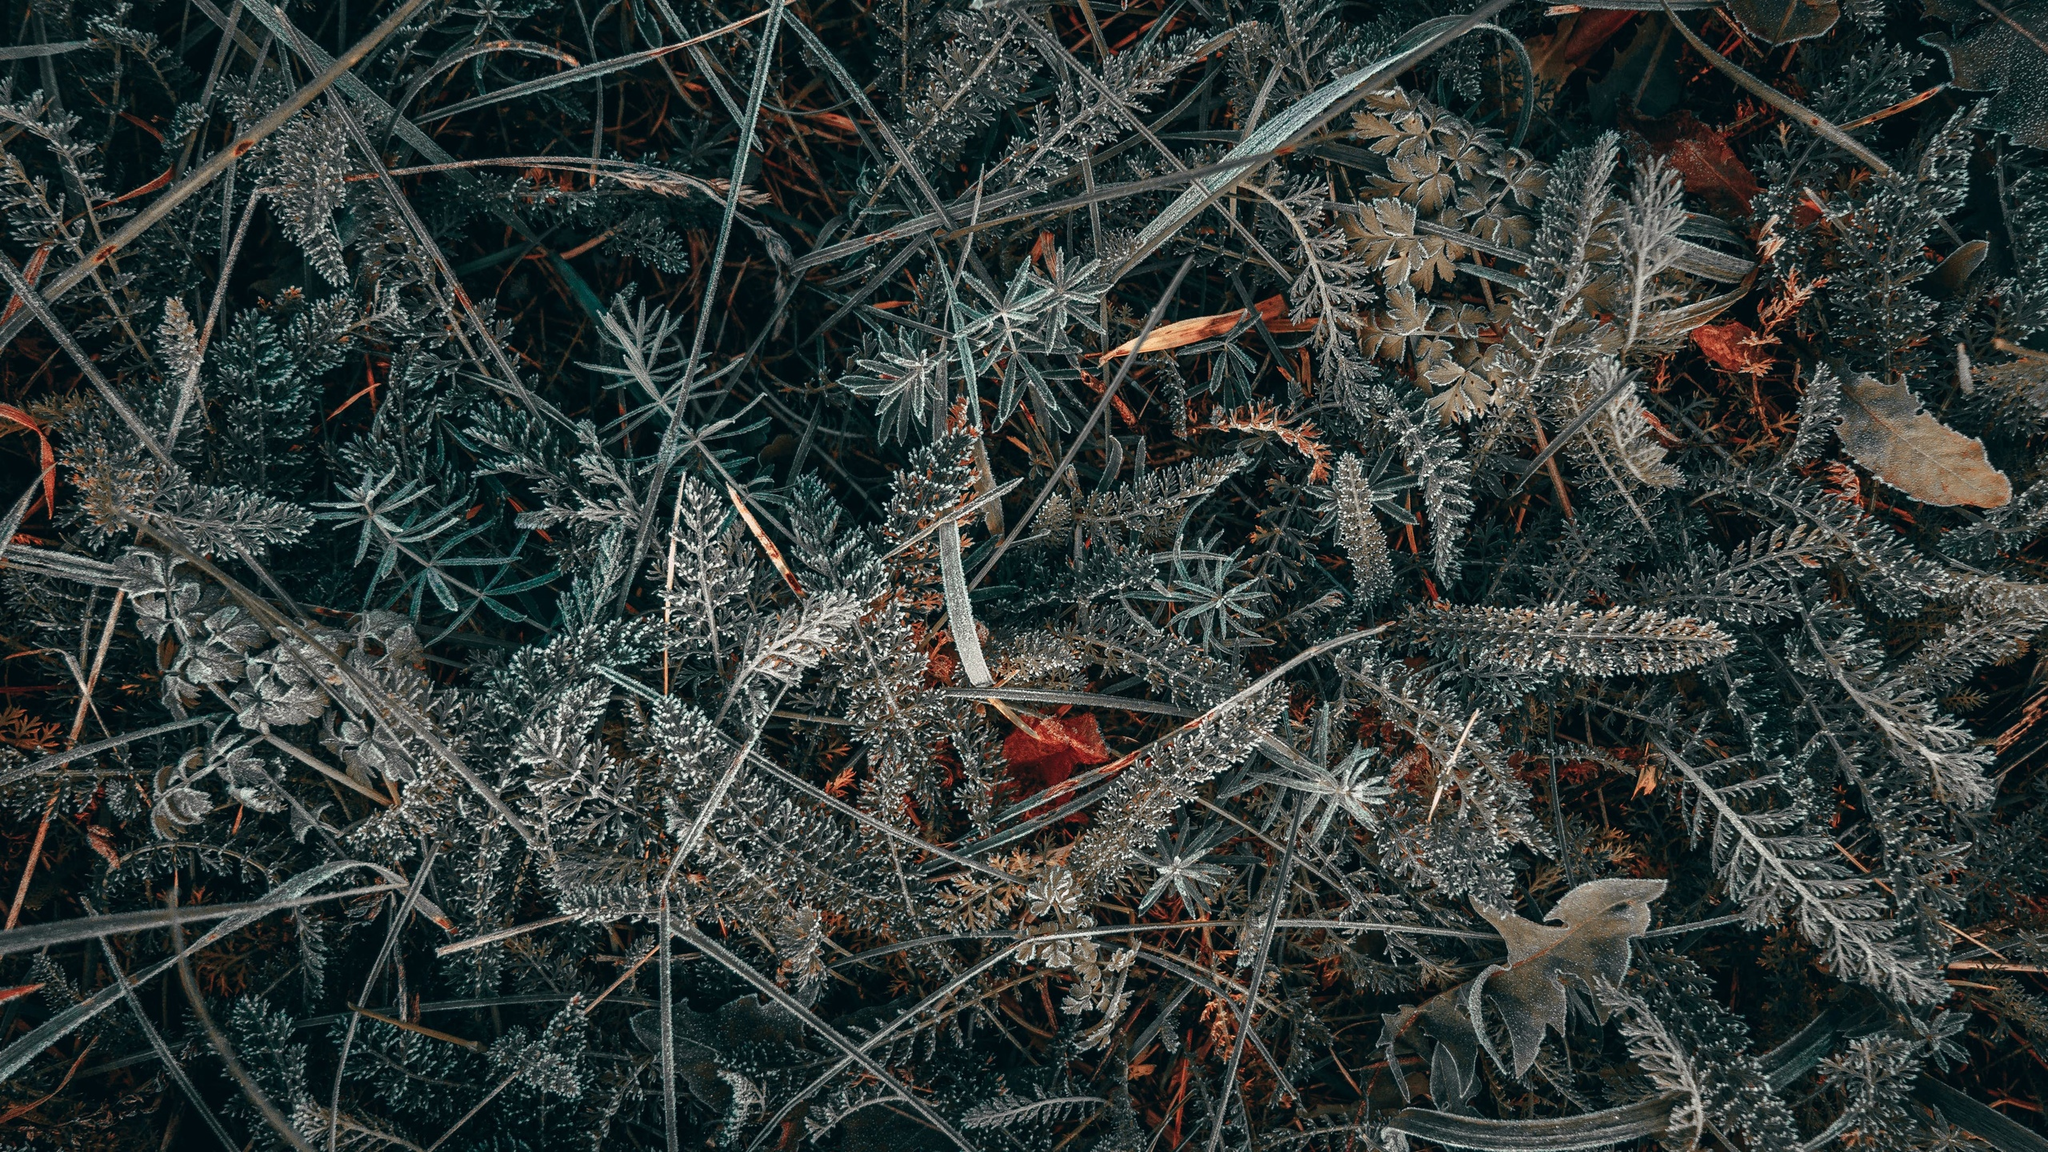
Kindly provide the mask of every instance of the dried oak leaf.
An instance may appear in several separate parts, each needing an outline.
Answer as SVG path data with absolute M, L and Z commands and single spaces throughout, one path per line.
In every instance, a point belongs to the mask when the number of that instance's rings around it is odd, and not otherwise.
M 1408 1006 L 1383 1016 L 1382 1044 L 1392 1067 L 1397 1067 L 1397 1046 L 1422 1051 L 1430 1061 L 1429 1093 L 1440 1110 L 1468 1100 L 1476 1084 L 1476 1055 L 1483 1048 L 1497 1065 L 1521 1078 L 1532 1065 L 1547 1029 L 1563 1030 L 1566 1020 L 1565 980 L 1575 981 L 1590 990 L 1600 981 L 1618 985 L 1628 973 L 1631 940 L 1646 933 L 1650 922 L 1649 903 L 1663 894 L 1667 882 L 1656 880 L 1605 879 L 1579 885 L 1558 901 L 1541 924 L 1475 902 L 1475 908 L 1500 934 L 1509 952 L 1505 962 L 1491 965 L 1474 980 L 1441 993 L 1419 1006 Z M 1503 1059 L 1493 1036 L 1489 1007 L 1507 1030 L 1513 1063 Z M 1396 1080 L 1406 1098 L 1406 1081 Z
M 1744 27 L 1754 35 L 1774 45 L 1781 45 L 1821 36 L 1831 29 L 1840 17 L 1840 9 L 1836 0 L 1730 0 L 1728 7 Z
M 1867 374 L 1841 387 L 1840 416 L 1837 431 L 1850 457 L 1893 487 L 1922 502 L 1942 506 L 2001 507 L 2011 499 L 2011 486 L 2006 476 L 1990 464 L 1981 441 L 1948 428 L 1922 409 L 1920 400 L 1903 383 L 1885 384 Z
M 2048 54 L 2039 45 L 2048 39 L 2048 0 L 2037 0 L 2005 9 L 2009 22 L 1995 18 L 1967 31 L 1958 39 L 1943 32 L 1924 36 L 1922 42 L 1943 52 L 1951 70 L 1954 86 L 1963 90 L 1992 92 L 1984 126 L 2010 135 L 2015 141 L 2034 148 L 2048 148 Z

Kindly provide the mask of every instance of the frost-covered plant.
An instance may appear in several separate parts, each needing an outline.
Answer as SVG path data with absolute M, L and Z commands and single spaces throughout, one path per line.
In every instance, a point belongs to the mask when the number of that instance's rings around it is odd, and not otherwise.
M 2022 1149 L 2037 1141 L 2044 888 L 2040 673 L 2048 411 L 2048 236 L 2036 156 L 2039 5 L 1615 7 L 1253 0 L 871 4 L 194 4 L 77 0 L 0 10 L 0 460 L 0 812 L 0 1140 L 12 1147 L 966 1149 L 1103 1152 L 1316 1148 Z

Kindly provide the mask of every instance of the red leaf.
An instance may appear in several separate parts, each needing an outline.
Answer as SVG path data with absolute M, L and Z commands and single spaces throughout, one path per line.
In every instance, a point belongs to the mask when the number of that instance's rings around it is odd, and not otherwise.
M 1823 219 L 1826 214 L 1823 207 L 1809 191 L 1802 195 L 1794 208 L 1793 223 L 1796 227 L 1806 228 Z
M 29 995 L 45 987 L 42 983 L 0 988 L 0 1004 Z
M 1111 759 L 1094 714 L 1085 712 L 1070 716 L 1033 719 L 1033 731 L 1019 726 L 1004 741 L 1004 756 L 1011 766 L 1014 778 L 1030 792 L 1040 791 L 1063 782 L 1072 776 L 1076 766 L 1100 764 Z
M 1761 188 L 1752 173 L 1733 151 L 1723 134 L 1698 121 L 1688 112 L 1681 111 L 1645 127 L 1644 134 L 1654 151 L 1679 173 L 1688 192 L 1708 200 L 1745 209 Z
M 1772 365 L 1771 359 L 1759 354 L 1755 345 L 1756 335 L 1744 324 L 1738 321 L 1695 328 L 1691 334 L 1692 340 L 1715 366 L 1725 371 L 1757 373 L 1768 371 Z

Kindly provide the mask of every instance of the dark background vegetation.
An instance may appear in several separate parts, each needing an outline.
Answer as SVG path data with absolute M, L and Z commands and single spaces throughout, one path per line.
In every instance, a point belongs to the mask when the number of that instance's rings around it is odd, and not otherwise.
M 1116 258 L 1183 185 L 1126 119 L 1102 111 L 1028 197 L 984 213 L 976 182 L 1033 131 L 1034 114 L 1096 99 L 1013 32 L 994 39 L 981 7 L 883 0 L 790 5 L 864 92 L 861 101 L 786 29 L 749 134 L 735 223 L 726 208 L 763 21 L 588 79 L 446 111 L 476 95 L 653 50 L 757 14 L 744 6 L 431 0 L 357 74 L 455 159 L 513 163 L 374 178 L 322 99 L 225 178 L 181 206 L 53 307 L 98 368 L 158 429 L 174 400 L 163 301 L 181 299 L 195 324 L 216 304 L 203 438 L 181 466 L 313 513 L 335 513 L 243 556 L 205 553 L 294 618 L 349 632 L 369 609 L 411 618 L 446 732 L 516 728 L 515 693 L 449 703 L 568 625 L 571 582 L 611 563 L 580 451 L 639 469 L 659 458 L 667 425 L 627 379 L 603 325 L 657 304 L 678 324 L 663 350 L 672 386 L 701 324 L 700 348 L 677 419 L 708 437 L 679 466 L 720 499 L 746 491 L 768 521 L 717 525 L 748 550 L 787 535 L 791 483 L 811 473 L 860 524 L 888 520 L 905 465 L 942 474 L 951 462 L 912 455 L 936 417 L 881 414 L 846 378 L 884 342 L 942 325 L 947 277 L 983 276 L 999 294 L 1021 269 Z M 470 953 L 486 970 L 448 968 L 432 949 L 458 938 L 557 916 L 541 865 L 485 862 L 486 848 L 428 820 L 391 831 L 388 865 L 438 858 L 456 938 L 416 917 L 389 933 L 396 897 L 269 915 L 69 1031 L 0 1086 L 0 1142 L 12 1148 L 265 1147 L 285 1140 L 251 1100 L 327 1108 L 344 1027 L 356 1028 L 341 1105 L 349 1147 L 747 1146 L 764 1114 L 837 1056 L 752 998 L 757 989 L 701 955 L 675 977 L 698 1030 L 680 1056 L 679 1117 L 665 1122 L 648 908 L 593 916 Z M 1694 338 L 1635 361 L 1661 443 L 1688 467 L 1764 465 L 1792 451 L 1803 393 L 1828 357 L 1910 378 L 1931 411 L 1982 438 L 2016 491 L 2036 476 L 2041 416 L 2017 350 L 2035 253 L 2020 188 L 2048 139 L 2048 54 L 2035 40 L 1951 62 L 1925 38 L 2048 28 L 2039 4 L 1691 7 L 1677 18 L 1779 93 L 1881 113 L 1855 137 L 1906 172 L 1928 138 L 1989 95 L 1990 117 L 1970 132 L 1960 207 L 1895 255 L 1932 310 L 1858 316 L 1853 300 L 1782 319 L 1787 271 L 1809 284 L 1830 271 L 1809 204 L 1858 201 L 1877 178 L 1685 45 L 1664 11 L 1511 7 L 1492 18 L 1527 50 L 1526 73 L 1506 36 L 1475 32 L 1398 82 L 1546 163 L 1615 131 L 1628 170 L 1660 157 L 1682 178 L 1689 210 L 1727 223 L 1725 250 L 1754 260 L 1763 239 L 1790 240 Z M 2029 636 L 2010 638 L 1942 703 L 1995 752 L 1996 796 L 1942 833 L 1977 855 L 1885 859 L 1875 818 L 1841 775 L 1814 771 L 1811 821 L 1857 875 L 1916 869 L 1944 894 L 1938 908 L 1896 899 L 1928 944 L 1950 999 L 1909 1009 L 1843 976 L 1791 921 L 1745 929 L 1710 846 L 1687 835 L 1697 802 L 1631 706 L 1719 692 L 1704 671 L 1669 694 L 1607 692 L 1568 676 L 1536 689 L 1499 736 L 1537 821 L 1566 846 L 1511 854 L 1521 916 L 1595 877 L 1668 879 L 1657 925 L 1703 922 L 1697 932 L 1655 937 L 1666 996 L 1721 1004 L 1750 1034 L 1728 1050 L 1766 1053 L 1821 1018 L 1830 1070 L 1778 1085 L 1799 1137 L 1843 1146 L 2041 1148 L 2047 1008 L 2040 788 L 2048 703 Z M 119 562 L 163 481 L 43 323 L 21 323 L 0 355 L 0 507 L 29 492 L 58 457 L 52 499 L 26 508 L 0 578 L 0 900 L 10 929 L 162 907 L 253 901 L 328 855 L 286 812 L 214 808 L 168 829 L 163 775 L 210 726 L 127 743 L 32 774 L 15 771 L 81 746 L 185 718 L 165 708 L 163 635 L 49 556 Z M 1596 481 L 1571 471 L 1569 486 L 1481 464 L 1462 576 L 1432 566 L 1433 509 L 1412 527 L 1388 519 L 1390 590 L 1377 611 L 1357 598 L 1347 555 L 1324 533 L 1321 469 L 1375 442 L 1336 400 L 1310 314 L 1221 327 L 1234 353 L 1143 357 L 1073 459 L 1092 493 L 1137 452 L 1154 468 L 1243 451 L 1255 462 L 1216 487 L 1182 544 L 1230 564 L 1178 575 L 1148 611 L 1237 688 L 1317 642 L 1437 599 L 1533 604 L 1575 530 L 1559 501 Z M 1066 975 L 1017 966 L 959 1019 L 887 1052 L 953 1118 L 1001 1092 L 1087 1098 L 980 1132 L 984 1145 L 1168 1150 L 1209 1142 L 1227 1060 L 1250 1118 L 1228 1118 L 1229 1141 L 1390 1140 L 1368 1120 L 1406 1107 L 1429 1068 L 1405 1052 L 1406 1073 L 1379 1046 L 1382 1015 L 1474 975 L 1499 954 L 1490 936 L 1398 956 L 1374 935 L 1309 934 L 1273 951 L 1265 1035 L 1291 1086 L 1256 1052 L 1231 1060 L 1237 1007 L 1153 972 L 1134 983 L 1121 1039 L 1082 1047 L 1060 1009 Z M 87 250 L 318 70 L 238 6 L 201 0 L 0 2 L 0 144 L 55 201 Z M 1142 95 L 1142 121 L 1189 166 L 1213 162 L 1243 135 L 1250 102 L 1267 118 L 1444 11 L 1428 0 L 1316 6 L 1225 0 L 1024 6 L 1076 68 L 1128 89 L 1116 59 L 1169 40 L 1199 60 Z M 1011 526 L 1052 472 L 1119 362 L 1093 356 L 1161 321 L 1224 314 L 1287 293 L 1299 268 L 1287 231 L 1252 203 L 1241 209 L 1289 273 L 1285 280 L 1215 216 L 1139 262 L 1074 327 L 1067 374 L 984 439 Z M 1157 739 L 1161 716 L 1033 704 L 1036 737 L 979 712 L 1001 808 Z M 171 943 L 162 927 L 0 956 L 0 1046 L 153 963 Z M 1641 1057 L 1588 1017 L 1519 1082 L 1482 1058 L 1484 1116 L 1531 1118 L 1601 1110 Z M 833 969 L 809 1004 L 848 1034 L 868 1032 L 978 955 L 906 949 Z M 819 790 L 859 798 L 870 766 L 840 703 L 780 696 L 759 748 Z M 480 384 L 453 330 L 500 339 L 508 370 L 594 441 L 565 436 L 523 458 L 559 472 L 484 466 L 517 453 L 478 439 L 477 408 L 520 406 Z M 1230 877 L 1218 918 L 1263 908 L 1288 826 L 1277 788 L 1246 804 L 1212 850 Z M 1005 556 L 973 601 L 998 639 L 1071 609 L 1037 597 L 1065 579 L 1065 539 Z M 1817 460 L 1800 471 L 1900 538 L 1928 543 L 1980 517 L 1928 507 L 1849 462 Z M 1340 713 L 1340 747 L 1383 748 L 1376 771 L 1411 809 L 1435 804 L 1418 736 L 1368 702 Z M 961 684 L 934 561 L 899 587 L 922 689 Z M 944 1141 L 896 1101 L 851 1113 L 815 1138 L 829 1146 L 935 1147 Z M 373 582 L 348 510 L 369 484 L 422 536 Z M 325 244 L 249 190 L 353 173 Z M 344 833 L 376 814 L 358 793 L 265 746 L 266 761 Z M 388 12 L 367 0 L 289 6 L 312 46 L 341 53 Z M 1339 200 L 1365 199 L 1342 125 L 1277 162 L 1292 176 L 1317 175 Z M 936 844 L 978 833 L 951 797 L 965 770 L 951 752 L 916 805 L 917 830 Z M 1880 659 L 1906 660 L 1962 610 L 1867 613 Z M 45 283 L 75 259 L 14 202 L 5 257 Z M 1769 528 L 1681 492 L 1659 512 L 1723 548 Z M 1087 896 L 1101 922 L 1196 917 L 1181 893 L 1137 912 L 1153 873 Z M 1172 949 L 1242 982 L 1237 928 L 1172 936 Z M 619 620 L 660 615 L 660 536 L 625 578 Z M 917 936 L 827 910 L 835 961 Z M 355 101 L 358 123 L 392 170 L 433 163 Z M 1284 706 L 1310 739 L 1341 677 L 1304 680 Z M 959 218 L 821 260 L 812 253 L 913 220 L 943 200 Z M 743 916 L 696 904 L 700 929 L 738 949 L 767 949 Z M 2008 370 L 1994 399 L 1958 388 L 1952 346 Z M 1427 895 L 1401 914 L 1484 934 L 1466 899 Z M 2043 564 L 2016 528 L 1981 563 L 2019 581 Z M 1915 1078 L 1951 1086 L 2020 1126 L 1974 1124 Z M 1870 601 L 1822 556 L 1800 595 Z M 1734 646 L 1768 676 L 1778 622 L 1734 632 Z M 734 589 L 751 610 L 790 605 L 771 567 Z M 1009 846 L 1043 867 L 1087 817 Z M 523 770 L 479 734 L 477 767 L 510 793 Z M 1289 916 L 1337 915 L 1326 881 L 1305 876 Z M 791 1113 L 762 1139 L 798 1147 L 827 1104 Z M 619 857 L 666 861 L 678 829 L 655 830 Z M 1106 667 L 1082 677 L 1091 692 L 1141 694 L 1145 686 Z M 755 1115 L 721 1069 L 784 1093 Z M 1752 29 L 1797 19 L 1826 31 L 1777 45 Z M 668 666 L 643 650 L 630 674 L 666 693 Z M 638 737 L 616 703 L 598 738 L 621 748 Z M 1766 1132 L 1714 1132 L 1703 1146 L 1767 1148 Z M 1588 505 L 1600 531 L 1631 533 L 1620 505 Z M 984 929 L 1009 930 L 1033 899 L 1017 891 Z M 1050 205 L 1120 181 L 1136 188 L 1095 205 Z M 668 172 L 593 176 L 595 155 Z M 447 800 L 440 820 L 490 822 L 491 812 Z M 1438 300 L 1493 298 L 1469 275 Z M 1519 424 L 1500 454 L 1534 459 Z

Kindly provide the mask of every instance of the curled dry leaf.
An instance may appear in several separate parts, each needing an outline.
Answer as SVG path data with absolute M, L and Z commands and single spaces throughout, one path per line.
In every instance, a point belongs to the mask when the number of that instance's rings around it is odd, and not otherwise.
M 1226 313 L 1196 317 L 1161 325 L 1148 334 L 1141 347 L 1134 338 L 1100 354 L 1098 359 L 1105 361 L 1139 352 L 1166 351 L 1221 336 L 1229 332 L 1246 317 L 1246 310 L 1239 309 Z M 1292 322 L 1285 319 L 1286 305 L 1282 297 L 1274 296 L 1257 303 L 1256 308 L 1268 329 L 1276 333 L 1290 333 L 1304 331 L 1314 327 L 1315 321 Z
M 1961 292 L 1969 279 L 1984 263 L 1989 253 L 1989 243 L 1982 238 L 1966 242 L 1945 258 L 1927 278 L 1930 286 L 1946 297 L 1955 297 Z
M 1539 90 L 1554 93 L 1571 74 L 1591 61 L 1613 36 L 1642 14 L 1624 10 L 1590 10 L 1567 15 L 1559 23 L 1555 31 L 1530 38 L 1527 45 Z
M 2005 475 L 1989 463 L 1982 441 L 1954 431 L 1923 410 L 1919 399 L 1903 383 L 1885 384 L 1865 374 L 1842 386 L 1838 432 L 1850 456 L 1891 486 L 1926 504 L 1999 508 L 2012 498 L 2011 484 Z

